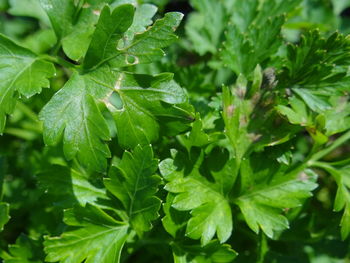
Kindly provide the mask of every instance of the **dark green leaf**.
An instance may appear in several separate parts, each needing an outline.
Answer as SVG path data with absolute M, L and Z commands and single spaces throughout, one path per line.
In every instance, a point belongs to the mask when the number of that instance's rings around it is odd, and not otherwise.
M 51 262 L 79 263 L 83 262 L 88 263 L 93 263 L 97 262 L 104 263 L 119 262 L 121 251 L 126 240 L 127 236 L 128 225 L 122 223 L 115 220 L 99 208 L 87 204 L 86 208 L 77 208 L 65 211 L 65 223 L 73 228 L 65 232 L 59 237 L 46 237 L 44 242 L 45 250 L 47 254 L 46 261 Z

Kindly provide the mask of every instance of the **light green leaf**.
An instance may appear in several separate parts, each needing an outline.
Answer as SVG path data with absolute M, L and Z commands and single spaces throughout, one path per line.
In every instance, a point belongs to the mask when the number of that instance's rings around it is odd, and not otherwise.
M 245 78 L 240 84 L 240 77 L 235 85 L 230 89 L 227 87 L 223 87 L 223 119 L 226 127 L 225 132 L 226 136 L 230 139 L 230 144 L 226 146 L 228 148 L 232 147 L 235 153 L 234 152 L 236 160 L 241 160 L 248 150 L 253 140 L 248 133 L 248 121 L 252 112 L 253 107 L 252 102 L 248 100 L 244 100 L 247 87 Z
M 13 111 L 19 94 L 27 97 L 31 97 L 35 94 L 40 93 L 43 87 L 49 87 L 49 82 L 48 78 L 51 78 L 55 73 L 54 65 L 41 59 L 29 50 L 19 46 L 3 35 L 0 35 L 0 133 L 4 130 L 6 119 L 6 114 L 11 114 Z
M 302 200 L 312 195 L 311 192 L 318 186 L 313 182 L 315 178 L 309 178 L 309 174 L 302 172 L 293 178 L 288 178 L 281 176 L 277 177 L 270 183 L 265 185 L 261 185 L 248 191 L 236 199 L 235 202 L 240 208 L 248 225 L 254 232 L 258 233 L 260 228 L 268 237 L 273 238 L 275 232 L 284 230 L 290 226 L 287 219 L 283 214 L 283 209 L 288 209 L 297 207 L 302 205 Z
M 286 106 L 280 105 L 276 106 L 277 111 L 288 118 L 289 122 L 293 124 L 300 124 L 298 125 L 309 127 L 307 126 L 312 126 L 312 120 L 310 115 L 307 109 L 305 104 L 299 99 L 295 97 L 293 97 L 289 99 L 289 100 L 291 107 L 291 108 Z
M 345 102 L 338 102 L 336 108 L 332 107 L 332 108 L 323 113 L 324 119 L 325 117 L 325 126 L 326 134 L 327 136 L 342 132 L 347 130 L 350 129 L 350 105 Z
M 55 34 L 52 29 L 42 29 L 44 30 L 39 30 L 25 38 L 22 44 L 25 47 L 29 49 L 38 54 L 41 54 L 46 52 L 52 48 L 55 44 L 57 41 Z
M 187 222 L 190 218 L 190 217 L 187 212 L 181 211 L 179 211 L 172 207 L 172 205 L 173 201 L 176 196 L 175 194 L 169 193 L 167 196 L 166 201 L 163 205 L 163 210 L 165 214 L 165 215 L 162 219 L 162 223 L 164 228 L 172 237 L 176 238 L 179 230 L 186 226 Z M 164 163 L 170 162 L 173 160 L 171 159 L 167 159 L 163 161 L 160 164 L 160 169 L 161 171 L 162 167 L 169 165 Z M 162 173 L 165 172 L 164 167 Z
M 112 166 L 108 176 L 111 178 L 106 178 L 104 181 L 106 188 L 121 201 L 129 218 L 130 224 L 135 231 L 140 234 L 151 229 L 152 225 L 151 222 L 159 217 L 158 211 L 161 205 L 161 200 L 155 196 L 160 182 L 160 177 L 154 174 L 158 167 L 158 161 L 153 158 L 152 146 L 148 145 L 143 147 L 138 146 L 131 152 L 124 152 L 122 159 L 117 166 Z
M 231 263 L 236 257 L 239 254 L 233 250 L 228 244 L 220 244 L 217 240 L 213 240 L 203 247 L 198 245 L 190 245 L 180 244 L 174 243 L 172 246 L 174 259 L 174 263 Z
M 232 173 L 232 164 L 230 163 L 219 173 L 215 174 L 215 183 L 210 182 L 198 172 L 198 168 L 194 168 L 188 176 L 175 176 L 179 170 L 173 161 L 172 165 L 169 160 L 165 160 L 166 164 L 166 170 L 163 163 L 161 164 L 163 177 L 171 181 L 166 184 L 165 189 L 170 192 L 175 194 L 176 196 L 172 202 L 172 207 L 180 211 L 191 211 L 191 219 L 187 222 L 186 235 L 194 239 L 200 239 L 203 246 L 209 243 L 216 233 L 220 242 L 224 242 L 231 236 L 232 228 L 232 214 L 230 205 L 226 198 L 227 192 L 225 184 L 232 184 L 234 179 L 230 176 Z M 218 177 L 227 178 L 224 180 L 218 180 Z
M 192 129 L 187 135 L 183 135 L 178 137 L 181 143 L 185 146 L 188 151 L 189 153 L 191 149 L 191 148 L 195 146 L 200 147 L 209 144 L 210 140 L 209 137 L 204 131 L 202 127 L 202 121 L 199 115 L 200 114 L 197 114 L 196 119 L 192 124 Z
M 10 8 L 8 11 L 11 15 L 18 16 L 24 16 L 33 17 L 38 19 L 43 22 L 48 26 L 50 22 L 49 19 L 47 15 L 41 6 L 39 0 L 9 0 Z
M 65 211 L 65 223 L 73 229 L 68 230 L 58 237 L 45 237 L 44 249 L 47 254 L 46 261 L 50 262 L 79 263 L 83 262 L 88 263 L 96 263 L 94 262 L 104 263 L 119 262 L 121 251 L 126 240 L 127 236 L 128 225 L 122 223 L 115 220 L 99 208 L 87 204 L 86 208 L 77 208 Z

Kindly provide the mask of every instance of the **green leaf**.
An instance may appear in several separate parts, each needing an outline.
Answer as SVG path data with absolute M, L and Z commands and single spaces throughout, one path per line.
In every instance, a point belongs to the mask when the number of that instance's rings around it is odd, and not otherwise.
M 185 146 L 188 151 L 189 153 L 191 149 L 191 148 L 195 146 L 200 147 L 209 144 L 210 140 L 209 137 L 204 131 L 202 127 L 202 121 L 199 115 L 200 114 L 197 114 L 196 119 L 192 124 L 192 129 L 187 135 L 179 136 L 179 139 L 181 143 Z
M 39 0 L 40 3 L 42 7 L 46 12 L 51 22 L 51 24 L 53 28 L 56 33 L 58 39 L 60 39 L 67 34 L 67 32 L 70 28 L 72 21 L 71 22 L 75 9 L 73 2 L 74 1 L 68 0 Z
M 105 4 L 105 1 L 97 0 L 92 1 L 87 1 L 81 6 L 77 6 L 72 17 L 71 24 L 68 28 L 63 28 L 64 36 L 62 39 L 62 46 L 64 51 L 70 59 L 77 61 L 81 59 L 86 53 L 93 34 L 95 29 L 96 24 L 99 18 L 101 10 Z M 69 8 L 66 12 L 70 12 Z M 81 3 L 85 1 L 80 1 Z
M 338 212 L 343 210 L 343 215 L 340 223 L 341 229 L 341 234 L 343 241 L 349 236 L 350 232 L 350 167 L 348 166 L 337 168 L 331 166 L 326 164 L 326 165 L 319 166 L 324 169 L 331 174 L 334 178 L 336 182 L 338 187 L 336 195 L 334 202 L 334 210 Z
M 0 113 L 0 134 L 4 130 L 6 119 L 6 114 L 10 114 L 13 112 L 18 96 L 18 94 L 26 97 L 30 97 L 41 92 L 42 87 L 49 87 L 49 78 L 53 77 L 55 73 L 55 69 L 53 64 L 43 60 L 30 51 L 19 46 L 3 35 L 0 35 Z
M 294 124 L 298 124 L 302 126 L 306 126 L 307 127 L 312 126 L 312 120 L 308 111 L 305 104 L 299 99 L 295 97 L 289 98 L 289 102 L 291 106 L 291 108 L 286 106 L 280 105 L 276 106 L 277 111 L 281 114 L 287 117 L 290 123 Z
M 314 182 L 314 178 L 309 178 L 309 176 L 306 172 L 302 172 L 293 178 L 289 178 L 285 176 L 276 176 L 272 182 L 265 185 L 260 185 L 248 191 L 236 199 L 235 203 L 239 206 L 248 225 L 254 232 L 258 233 L 260 228 L 270 239 L 274 237 L 275 232 L 281 231 L 289 227 L 288 219 L 283 214 L 283 209 L 288 209 L 297 207 L 302 204 L 302 200 L 312 195 L 311 192 L 318 186 Z
M 328 102 L 323 99 L 325 98 L 320 98 L 320 97 L 313 94 L 312 91 L 308 90 L 308 89 L 294 88 L 293 91 L 294 92 L 300 96 L 304 101 L 307 106 L 311 109 L 316 112 L 322 112 L 326 110 L 331 108 L 331 107 Z
M 176 238 L 178 233 L 182 228 L 186 226 L 187 222 L 190 218 L 190 217 L 187 213 L 183 211 L 179 211 L 172 207 L 172 204 L 176 195 L 171 193 L 168 193 L 166 200 L 166 201 L 163 205 L 163 210 L 165 214 L 165 215 L 162 219 L 162 223 L 164 228 L 172 237 Z M 172 165 L 172 159 L 166 159 L 160 163 L 159 169 L 162 171 L 162 174 L 165 173 L 164 168 L 165 166 Z
M 191 238 L 196 239 L 200 239 L 203 246 L 209 243 L 216 233 L 220 242 L 225 242 L 231 236 L 232 228 L 232 214 L 230 205 L 226 197 L 227 193 L 226 186 L 232 184 L 234 179 L 230 176 L 233 174 L 233 164 L 229 162 L 221 172 L 214 175 L 215 183 L 210 182 L 203 176 L 199 173 L 198 168 L 194 168 L 188 176 L 176 176 L 181 169 L 176 165 L 177 161 L 164 160 L 161 164 L 161 171 L 166 180 L 171 181 L 166 184 L 165 189 L 170 192 L 177 195 L 172 202 L 172 207 L 180 211 L 191 211 L 191 219 L 187 222 L 186 235 Z M 166 170 L 164 166 L 163 162 L 166 162 Z
M 38 263 L 42 262 L 41 258 L 42 254 L 42 250 L 41 243 L 23 234 L 21 234 L 17 239 L 15 244 L 12 244 L 8 246 L 9 254 L 7 254 L 3 257 L 4 261 L 4 263 Z
M 181 128 L 181 125 L 191 122 L 193 118 L 192 110 L 187 103 L 187 96 L 184 90 L 176 83 L 172 79 L 172 74 L 161 74 L 153 77 L 148 75 L 140 75 L 125 73 L 121 73 L 113 88 L 113 92 L 107 99 L 106 104 L 113 116 L 116 124 L 118 141 L 121 146 L 128 148 L 133 148 L 137 145 L 150 143 L 158 139 L 160 126 L 162 124 L 161 128 L 168 125 L 172 125 L 172 122 L 177 121 L 176 125 Z M 182 131 L 188 128 L 183 126 Z
M 48 15 L 50 19 L 53 28 L 56 33 L 58 39 L 61 40 L 63 49 L 68 57 L 73 60 L 79 60 L 85 55 L 90 43 L 92 35 L 94 34 L 95 27 L 100 15 L 102 9 L 106 3 L 100 0 L 82 1 L 78 1 L 77 5 L 74 5 L 74 1 L 70 0 L 40 0 L 42 6 Z
M 106 65 L 99 69 L 83 75 L 74 73 L 62 89 L 56 93 L 46 106 L 42 110 L 39 116 L 44 122 L 44 140 L 47 145 L 57 145 L 63 134 L 64 154 L 69 159 L 76 157 L 85 166 L 97 171 L 104 171 L 106 167 L 106 158 L 110 157 L 109 149 L 104 142 L 110 139 L 110 133 L 105 119 L 98 108 L 96 103 L 104 103 L 113 115 L 117 129 L 118 143 L 125 148 L 132 148 L 139 144 L 148 144 L 158 138 L 160 128 L 158 122 L 162 122 L 163 126 L 171 125 L 175 121 L 179 121 L 180 126 L 192 121 L 192 109 L 188 106 L 186 93 L 172 79 L 172 74 L 162 74 L 154 77 L 147 75 L 140 75 L 111 71 Z
M 100 64 L 103 62 L 108 60 L 115 55 L 116 51 L 116 43 L 122 38 L 124 34 L 131 25 L 133 20 L 134 12 L 134 6 L 127 4 L 116 7 L 112 12 L 108 6 L 104 7 L 101 12 L 98 23 L 95 30 L 89 47 L 84 61 L 84 68 L 90 68 Z
M 185 27 L 188 38 L 192 43 L 193 48 L 198 54 L 203 55 L 208 52 L 215 54 L 221 39 L 225 25 L 225 10 L 222 1 L 204 0 L 192 0 L 191 3 L 197 12 L 193 12 L 189 14 L 188 20 Z
M 2 231 L 4 227 L 5 224 L 9 221 L 10 217 L 9 212 L 10 208 L 9 204 L 4 202 L 0 202 L 0 231 Z
M 349 53 L 350 49 L 350 42 L 347 36 L 337 33 L 333 34 L 327 38 L 323 38 L 317 30 L 307 32 L 307 33 L 301 37 L 300 44 L 297 45 L 291 44 L 287 46 L 287 54 L 284 71 L 282 73 L 280 77 L 281 81 L 280 82 L 281 86 L 287 86 L 300 85 L 307 86 L 310 88 L 316 88 L 322 86 L 323 82 L 332 86 L 334 83 L 334 75 L 339 76 L 339 74 L 343 73 L 342 78 L 346 77 L 347 66 L 350 62 L 350 57 Z M 338 77 L 337 82 L 340 82 Z
M 345 9 L 350 6 L 350 1 L 348 0 L 332 0 L 331 2 L 333 3 L 333 7 L 335 14 L 339 14 Z
M 56 197 L 58 203 L 66 207 L 70 207 L 77 204 L 84 206 L 88 203 L 98 205 L 97 202 L 100 199 L 107 199 L 107 197 L 105 189 L 98 188 L 92 184 L 89 180 L 89 175 L 82 169 L 79 170 L 58 165 L 53 165 L 48 168 L 42 171 L 37 175 L 41 186 L 43 189 L 47 190 L 48 194 L 52 195 Z
M 45 30 L 40 30 L 29 36 L 23 41 L 22 45 L 36 53 L 41 54 L 46 52 L 52 48 L 55 44 L 57 41 L 56 37 L 52 29 L 43 29 Z
M 178 38 L 173 34 L 180 22 L 183 16 L 181 13 L 166 13 L 164 17 L 156 21 L 152 26 L 142 33 L 144 25 L 149 24 L 149 17 L 146 16 L 146 21 L 140 21 L 140 23 L 133 22 L 134 10 L 132 5 L 127 4 L 119 6 L 111 12 L 108 6 L 103 9 L 101 14 L 84 61 L 84 68 L 88 69 L 101 64 L 107 61 L 114 67 L 118 68 L 143 63 L 149 63 L 161 58 L 165 55 L 163 48 L 169 45 Z M 140 16 L 138 10 L 136 19 Z M 154 12 L 146 10 L 148 14 Z M 124 34 L 126 39 L 122 41 Z
M 227 148 L 232 147 L 235 153 L 235 157 L 237 161 L 241 160 L 248 150 L 253 140 L 248 133 L 248 121 L 252 112 L 253 107 L 252 102 L 248 100 L 244 100 L 243 97 L 245 96 L 247 85 L 246 79 L 241 75 L 237 80 L 237 84 L 231 88 L 231 90 L 227 87 L 223 87 L 223 112 L 222 114 L 226 129 L 225 128 L 225 133 L 229 140 L 231 144 L 227 144 Z
M 143 32 L 147 30 L 147 26 L 151 25 L 153 23 L 152 18 L 156 13 L 157 11 L 157 7 L 153 5 L 149 4 L 142 4 L 136 8 L 132 25 L 130 27 L 125 34 L 125 39 L 126 41 L 130 41 L 134 38 L 135 34 L 138 34 Z
M 152 225 L 151 222 L 159 217 L 158 211 L 159 211 L 161 204 L 161 200 L 155 196 L 160 182 L 160 177 L 154 174 L 158 167 L 158 161 L 153 158 L 152 146 L 148 145 L 143 147 L 138 146 L 131 152 L 124 152 L 122 159 L 117 166 L 112 166 L 108 176 L 111 178 L 106 178 L 104 181 L 106 188 L 121 201 L 129 218 L 130 224 L 135 231 L 140 234 L 151 229 Z
M 8 11 L 11 15 L 16 16 L 24 16 L 33 17 L 38 19 L 43 22 L 47 25 L 49 25 L 49 19 L 47 15 L 41 6 L 39 0 L 10 0 L 9 3 L 10 4 L 10 8 Z
M 236 257 L 239 254 L 233 250 L 228 244 L 221 244 L 217 241 L 213 240 L 203 247 L 198 245 L 192 245 L 180 244 L 174 243 L 172 246 L 174 259 L 174 263 L 228 263 L 232 262 Z
M 288 3 L 281 2 L 277 4 L 275 0 L 264 1 L 259 7 L 259 1 L 254 1 L 246 2 L 236 1 L 233 7 L 234 11 L 230 23 L 229 23 L 227 32 L 225 32 L 226 40 L 224 43 L 224 47 L 221 53 L 223 61 L 237 74 L 243 74 L 248 77 L 254 70 L 257 64 L 261 64 L 277 51 L 282 43 L 281 38 L 281 28 L 285 21 L 284 12 L 292 10 L 298 1 L 288 1 Z
M 97 105 L 96 100 L 101 99 L 108 91 L 103 81 L 103 77 L 108 78 L 106 81 L 111 81 L 111 76 L 101 71 L 95 72 L 89 75 L 81 75 L 74 73 L 70 79 L 61 90 L 57 92 L 49 102 L 42 110 L 39 116 L 44 123 L 44 140 L 47 145 L 54 145 L 58 143 L 63 135 L 63 141 L 64 153 L 67 159 L 72 159 L 76 156 L 79 161 L 90 169 L 103 172 L 106 168 L 106 158 L 110 157 L 110 153 L 107 146 L 103 141 L 110 140 L 110 134 L 108 126 Z M 101 82 L 98 78 L 102 78 Z
M 144 32 L 140 34 L 136 34 L 131 42 L 121 43 L 113 53 L 107 54 L 110 60 L 111 66 L 117 68 L 139 64 L 153 62 L 164 57 L 166 53 L 161 49 L 168 46 L 178 39 L 174 32 L 180 23 L 183 17 L 183 14 L 176 12 L 170 12 L 165 14 L 164 18 L 156 20 L 156 22 Z
M 335 134 L 340 133 L 349 129 L 350 129 L 350 105 L 343 101 L 337 101 L 337 105 L 335 106 L 323 113 L 323 115 L 325 119 L 325 125 L 326 135 L 329 136 Z
M 51 262 L 80 263 L 84 261 L 86 263 L 93 263 L 97 262 L 104 263 L 119 262 L 121 251 L 126 240 L 127 236 L 128 225 L 122 223 L 117 221 L 111 217 L 102 210 L 88 204 L 85 208 L 77 208 L 65 211 L 65 223 L 72 228 L 68 230 L 58 237 L 45 237 L 44 249 L 47 254 L 46 261 Z

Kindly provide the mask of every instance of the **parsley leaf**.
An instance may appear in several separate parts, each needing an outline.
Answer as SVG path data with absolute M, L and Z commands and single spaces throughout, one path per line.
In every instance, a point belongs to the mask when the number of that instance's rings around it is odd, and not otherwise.
M 95 186 L 89 181 L 89 174 L 81 168 L 79 169 L 67 168 L 69 167 L 58 165 L 51 165 L 51 166 L 43 170 L 37 175 L 41 188 L 47 190 L 47 194 L 55 196 L 56 205 L 57 203 L 65 207 L 71 207 L 77 204 L 84 206 L 88 203 L 98 206 L 97 201 L 103 199 L 107 199 L 106 190 Z
M 176 195 L 172 202 L 172 207 L 180 211 L 191 211 L 191 217 L 187 223 L 186 236 L 195 239 L 200 239 L 203 246 L 209 243 L 216 233 L 220 242 L 225 242 L 231 236 L 232 228 L 232 213 L 230 205 L 226 197 L 230 189 L 229 185 L 232 185 L 232 166 L 235 164 L 229 163 L 220 173 L 214 174 L 215 182 L 209 182 L 205 177 L 201 175 L 197 167 L 201 162 L 200 157 L 197 164 L 188 176 L 183 176 L 183 170 L 180 174 L 181 168 L 176 166 L 177 162 L 171 159 L 166 159 L 160 163 L 160 169 L 162 174 L 168 182 L 165 187 L 166 190 Z
M 275 174 L 273 182 L 255 184 L 247 188 L 235 201 L 235 202 L 240 208 L 247 224 L 254 232 L 258 233 L 260 228 L 268 237 L 273 238 L 275 233 L 283 230 L 289 227 L 288 219 L 283 214 L 283 209 L 288 209 L 297 207 L 302 204 L 302 200 L 312 195 L 311 192 L 318 186 L 313 182 L 315 178 L 310 178 L 311 174 L 306 171 L 304 171 L 299 174 L 293 175 L 281 175 Z M 253 172 L 249 166 L 249 161 L 242 161 L 242 166 L 241 170 L 243 178 L 254 178 Z
M 137 146 L 132 153 L 125 151 L 121 160 L 117 165 L 112 167 L 109 173 L 109 178 L 104 179 L 104 183 L 107 189 L 121 201 L 125 209 L 130 224 L 136 232 L 140 234 L 151 229 L 151 221 L 152 221 L 159 217 L 158 210 L 160 209 L 161 201 L 158 197 L 155 196 L 161 178 L 155 174 L 158 167 L 158 161 L 153 158 L 152 146 L 148 145 L 143 147 Z
M 86 262 L 88 263 L 99 262 L 104 263 L 119 262 L 120 254 L 127 236 L 128 225 L 114 219 L 102 210 L 89 204 L 84 208 L 74 208 L 65 212 L 64 222 L 73 229 L 64 232 L 60 237 L 46 237 L 44 244 L 47 255 L 46 262 L 56 262 L 58 261 L 70 263 Z
M 0 35 L 0 116 L 0 133 L 4 130 L 6 119 L 6 114 L 11 114 L 13 111 L 17 101 L 18 95 L 23 95 L 26 97 L 30 97 L 41 92 L 42 87 L 49 87 L 49 78 L 53 77 L 55 73 L 55 68 L 53 64 L 45 61 L 30 51 L 18 45 L 3 35 Z
M 77 157 L 80 162 L 84 164 L 90 169 L 94 169 L 98 171 L 104 171 L 106 168 L 106 157 L 110 157 L 110 152 L 107 145 L 102 142 L 110 139 L 110 133 L 106 121 L 98 108 L 96 100 L 101 98 L 108 90 L 105 84 L 97 79 L 108 75 L 103 72 L 94 72 L 88 75 L 81 75 L 75 72 L 70 79 L 60 91 L 56 93 L 50 101 L 42 110 L 39 116 L 44 122 L 44 142 L 49 145 L 54 145 L 58 143 L 63 135 L 64 149 L 65 156 L 70 159 Z M 113 87 L 112 80 L 109 78 L 111 87 Z
M 51 100 L 41 111 L 40 117 L 44 122 L 44 139 L 46 144 L 51 145 L 58 144 L 63 133 L 64 151 L 67 158 L 71 159 L 76 156 L 80 162 L 89 168 L 98 171 L 104 171 L 106 167 L 106 158 L 110 157 L 109 149 L 104 142 L 110 139 L 110 132 L 105 119 L 97 106 L 98 102 L 105 104 L 113 115 L 116 124 L 118 140 L 121 145 L 127 148 L 132 148 L 139 144 L 146 144 L 158 139 L 159 128 L 158 119 L 164 120 L 164 125 L 171 125 L 173 121 L 191 122 L 192 109 L 187 106 L 187 97 L 183 90 L 172 80 L 172 74 L 159 75 L 154 77 L 147 75 L 140 75 L 111 71 L 107 66 L 83 75 L 75 73 L 61 90 L 55 94 Z

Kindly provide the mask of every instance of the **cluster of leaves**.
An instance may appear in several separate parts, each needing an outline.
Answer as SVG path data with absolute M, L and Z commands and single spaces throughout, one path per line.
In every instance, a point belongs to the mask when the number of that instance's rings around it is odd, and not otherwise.
M 174 33 L 184 18 L 181 12 L 163 12 L 177 5 L 170 1 L 94 0 L 0 0 L 1 17 L 0 38 L 0 124 L 0 163 L 0 256 L 4 263 L 27 262 L 104 263 L 127 262 L 193 262 L 341 262 L 350 256 L 350 156 L 346 144 L 350 139 L 350 38 L 336 30 L 346 33 L 349 29 L 344 10 L 350 6 L 350 1 L 292 0 L 201 0 L 181 1 L 176 4 L 191 10 L 179 28 L 180 39 Z

